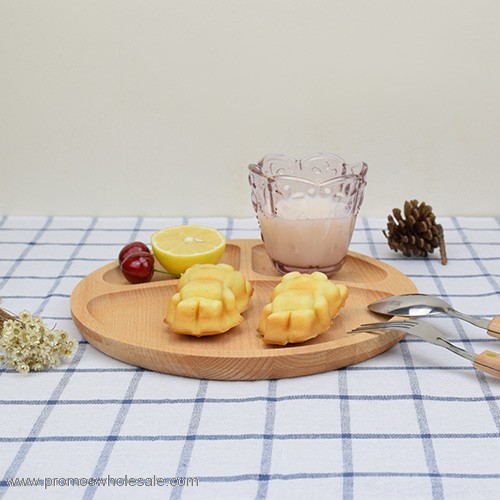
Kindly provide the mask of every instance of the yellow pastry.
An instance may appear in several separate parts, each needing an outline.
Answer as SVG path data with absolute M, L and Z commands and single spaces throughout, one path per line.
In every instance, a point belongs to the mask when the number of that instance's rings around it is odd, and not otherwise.
M 180 291 L 174 294 L 169 302 L 165 321 L 169 326 L 169 331 L 196 336 L 212 335 L 222 333 L 241 323 L 244 319 L 239 312 L 233 292 L 219 281 L 214 279 L 193 280 L 183 286 Z
M 177 289 L 178 291 L 187 283 L 193 280 L 216 279 L 228 287 L 233 293 L 235 297 L 238 309 L 241 313 L 248 308 L 250 299 L 253 293 L 253 288 L 251 283 L 243 276 L 241 272 L 237 271 L 229 264 L 198 264 L 190 267 L 181 277 L 178 282 Z
M 302 274 L 298 272 L 290 272 L 282 277 L 281 281 L 275 288 L 271 297 L 271 301 L 279 294 L 285 291 L 297 290 L 313 292 L 320 292 L 325 295 L 328 302 L 328 307 L 331 318 L 335 317 L 343 306 L 348 296 L 348 290 L 346 286 L 342 284 L 336 284 L 329 280 L 327 276 L 321 272 L 314 272 L 310 274 Z
M 197 264 L 186 270 L 179 280 L 177 286 L 177 291 L 171 298 L 168 304 L 166 321 L 171 332 L 192 335 L 198 337 L 223 333 L 240 324 L 243 320 L 241 313 L 248 308 L 250 298 L 253 292 L 253 287 L 244 277 L 241 273 L 228 264 Z
M 264 307 L 261 313 L 258 330 L 263 336 L 264 342 L 270 344 L 285 345 L 289 343 L 303 342 L 315 337 L 329 329 L 333 318 L 337 315 L 346 302 L 348 295 L 348 288 L 342 284 L 334 284 L 322 273 L 302 274 L 298 272 L 292 272 L 284 276 L 274 290 L 271 296 L 271 302 Z

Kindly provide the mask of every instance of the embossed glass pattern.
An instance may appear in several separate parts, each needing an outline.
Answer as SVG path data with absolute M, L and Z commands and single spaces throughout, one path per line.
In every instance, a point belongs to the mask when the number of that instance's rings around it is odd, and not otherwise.
M 293 271 L 308 272 L 321 271 L 330 276 L 339 271 L 345 260 L 358 212 L 363 200 L 363 193 L 366 183 L 367 165 L 363 162 L 348 164 L 340 157 L 331 153 L 320 153 L 298 160 L 286 155 L 273 154 L 265 156 L 259 163 L 249 165 L 249 176 L 252 203 L 260 224 L 262 238 L 266 249 L 276 268 L 282 273 Z

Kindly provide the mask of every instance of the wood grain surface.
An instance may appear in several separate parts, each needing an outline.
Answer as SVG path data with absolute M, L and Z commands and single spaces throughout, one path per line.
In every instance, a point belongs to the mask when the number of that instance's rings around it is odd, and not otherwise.
M 256 329 L 261 309 L 269 301 L 272 290 L 280 280 L 280 276 L 273 266 L 260 240 L 229 240 L 222 260 L 240 270 L 252 283 L 255 289 L 249 309 L 244 313 L 245 321 L 237 327 L 223 334 L 199 338 L 171 333 L 164 321 L 168 302 L 176 287 L 177 279 L 156 273 L 153 281 L 143 284 L 129 284 L 123 276 L 116 261 L 98 269 L 87 276 L 76 286 L 71 296 L 71 313 L 76 326 L 88 342 L 103 353 L 129 364 L 159 372 L 196 378 L 226 380 L 250 380 L 294 377 L 328 371 L 358 363 L 382 353 L 400 341 L 404 335 L 389 331 L 383 334 L 347 334 L 351 329 L 363 323 L 388 319 L 368 311 L 366 305 L 372 302 L 392 295 L 417 292 L 416 286 L 410 279 L 398 270 L 375 259 L 349 251 L 345 265 L 332 279 L 346 284 L 349 289 L 349 297 L 344 308 L 333 321 L 330 329 L 316 338 L 300 344 L 278 347 L 265 345 Z

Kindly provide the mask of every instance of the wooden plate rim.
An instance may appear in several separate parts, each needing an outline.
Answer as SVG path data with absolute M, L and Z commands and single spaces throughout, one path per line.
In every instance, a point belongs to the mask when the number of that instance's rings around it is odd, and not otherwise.
M 250 361 L 254 360 L 304 357 L 320 353 L 348 347 L 362 340 L 369 342 L 374 339 L 374 334 L 367 333 L 350 335 L 346 332 L 343 336 L 324 342 L 312 344 L 281 346 L 258 349 L 234 349 L 223 351 L 205 346 L 203 350 L 184 346 L 180 347 L 169 345 L 167 349 L 159 349 L 138 344 L 128 343 L 117 337 L 109 335 L 102 331 L 102 323 L 96 320 L 88 310 L 86 306 L 91 300 L 112 293 L 120 293 L 125 291 L 132 290 L 129 285 L 110 283 L 106 282 L 106 290 L 91 296 L 81 293 L 84 283 L 89 280 L 100 279 L 107 272 L 115 268 L 119 264 L 115 261 L 107 264 L 90 273 L 78 283 L 71 294 L 70 303 L 72 317 L 78 329 L 86 340 L 99 350 L 105 352 L 105 347 L 96 338 L 107 339 L 113 345 L 132 346 L 140 350 L 145 350 L 165 356 L 177 356 L 188 357 L 201 360 L 211 358 L 215 355 L 223 360 L 234 360 L 238 359 Z M 397 275 L 403 282 L 402 287 L 405 291 L 398 290 L 394 293 L 410 293 L 417 290 L 415 284 L 403 273 L 392 266 L 372 257 L 357 252 L 349 251 L 347 255 L 381 269 L 389 276 Z M 370 282 L 356 282 L 342 281 L 352 288 L 365 288 L 371 291 L 392 294 L 384 285 L 386 278 L 380 281 Z M 175 286 L 177 279 L 172 279 L 133 285 L 134 290 L 155 287 Z M 266 280 L 279 282 L 280 277 L 256 273 L 252 271 L 248 279 L 252 282 Z M 387 342 L 387 349 L 399 342 L 405 335 L 387 332 L 382 334 Z M 263 243 L 259 240 L 228 240 L 228 244 L 233 244 L 241 247 L 242 243 L 251 249 L 255 246 Z M 165 373 L 178 373 L 165 371 Z

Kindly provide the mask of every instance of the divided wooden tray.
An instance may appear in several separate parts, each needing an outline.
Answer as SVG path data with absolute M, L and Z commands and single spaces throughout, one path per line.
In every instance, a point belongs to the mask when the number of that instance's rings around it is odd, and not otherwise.
M 265 345 L 256 329 L 261 309 L 267 302 L 280 277 L 274 268 L 260 240 L 229 240 L 222 260 L 240 270 L 252 283 L 255 289 L 249 309 L 244 313 L 245 321 L 237 327 L 221 335 L 198 338 L 171 333 L 163 321 L 169 299 L 175 291 L 177 280 L 157 273 L 150 283 L 132 285 L 125 280 L 116 262 L 108 264 L 85 277 L 75 288 L 71 297 L 71 312 L 76 326 L 89 343 L 107 355 L 132 365 L 159 372 L 197 378 L 227 380 L 247 380 L 285 378 L 324 372 L 355 364 L 373 357 L 390 348 L 402 339 L 404 335 L 389 331 L 379 335 L 365 333 L 353 335 L 347 332 L 362 323 L 380 321 L 381 317 L 370 312 L 366 306 L 373 301 L 392 295 L 417 292 L 416 286 L 407 276 L 392 267 L 377 260 L 354 252 L 349 252 L 345 265 L 333 280 L 345 283 L 349 288 L 350 295 L 345 306 L 333 322 L 330 330 L 316 338 L 301 344 L 278 347 Z

